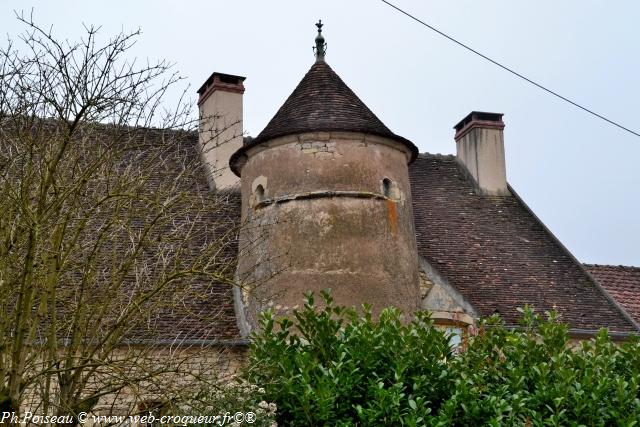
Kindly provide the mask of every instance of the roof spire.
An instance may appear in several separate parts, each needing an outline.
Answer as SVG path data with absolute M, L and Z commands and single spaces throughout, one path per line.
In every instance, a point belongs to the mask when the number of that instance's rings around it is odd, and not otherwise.
M 327 43 L 325 43 L 325 40 L 322 34 L 322 29 L 323 25 L 320 19 L 315 25 L 318 29 L 318 34 L 315 40 L 316 46 L 312 49 L 315 53 L 316 57 L 316 62 L 324 61 L 324 57 L 326 52 L 327 47 Z

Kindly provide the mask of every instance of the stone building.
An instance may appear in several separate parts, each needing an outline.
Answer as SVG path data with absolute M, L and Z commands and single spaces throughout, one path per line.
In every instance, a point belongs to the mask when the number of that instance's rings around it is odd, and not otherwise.
M 472 111 L 454 126 L 457 155 L 420 154 L 415 144 L 389 130 L 337 75 L 325 60 L 325 44 L 320 24 L 316 41 L 316 61 L 257 138 L 242 137 L 242 97 L 245 77 L 214 72 L 198 91 L 201 116 L 200 142 L 213 190 L 227 193 L 230 200 L 240 200 L 241 209 L 236 213 L 244 231 L 240 233 L 236 280 L 242 285 L 234 293 L 234 300 L 220 301 L 237 321 L 232 335 L 242 340 L 255 324 L 255 314 L 269 304 L 286 310 L 301 303 L 304 292 L 330 288 L 339 303 L 349 305 L 371 304 L 375 312 L 391 304 L 409 313 L 422 309 L 430 310 L 437 323 L 465 329 L 479 317 L 499 313 L 508 324 L 516 324 L 519 306 L 530 305 L 538 311 L 557 310 L 576 338 L 590 336 L 602 326 L 621 339 L 640 330 L 639 304 L 621 290 L 637 296 L 640 289 L 639 275 L 623 280 L 606 272 L 616 268 L 582 265 L 541 222 L 506 180 L 502 114 Z M 207 146 L 208 134 L 219 138 Z
M 180 188 L 206 200 L 215 198 L 215 207 L 199 218 L 202 241 L 215 237 L 226 243 L 217 260 L 235 272 L 235 286 L 225 281 L 197 283 L 198 298 L 189 300 L 190 306 L 180 311 L 164 310 L 148 321 L 156 325 L 156 335 L 148 339 L 145 329 L 133 330 L 134 344 L 153 347 L 152 358 L 168 360 L 166 355 L 182 345 L 186 351 L 201 351 L 203 346 L 220 346 L 230 349 L 224 353 L 194 357 L 195 362 L 220 357 L 223 372 L 232 372 L 242 360 L 259 311 L 269 306 L 284 313 L 302 304 L 304 293 L 329 288 L 339 305 L 371 304 L 374 312 L 395 305 L 409 315 L 418 310 L 429 310 L 437 325 L 463 331 L 478 319 L 498 313 L 508 325 L 516 325 L 520 315 L 517 309 L 529 304 L 539 312 L 556 310 L 575 339 L 589 338 L 604 326 L 614 338 L 622 340 L 640 332 L 640 267 L 582 265 L 536 216 L 506 180 L 503 114 L 472 111 L 453 127 L 457 155 L 421 154 L 413 143 L 388 129 L 326 62 L 324 40 L 319 27 L 315 62 L 261 133 L 254 138 L 242 135 L 244 77 L 214 72 L 198 90 L 201 120 L 199 133 L 154 131 L 151 139 L 175 138 L 161 175 L 153 176 L 156 181 L 176 182 Z M 200 162 L 202 174 L 186 179 L 179 169 L 183 162 Z M 125 405 L 137 399 L 146 404 L 155 400 L 131 394 L 122 400 Z M 191 253 L 196 253 L 200 242 L 190 239 Z

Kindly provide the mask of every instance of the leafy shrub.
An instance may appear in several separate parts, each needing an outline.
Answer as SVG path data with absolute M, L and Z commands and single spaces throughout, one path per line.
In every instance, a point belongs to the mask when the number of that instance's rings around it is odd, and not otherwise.
M 640 420 L 640 345 L 637 340 L 619 345 L 613 343 L 603 328 L 594 339 L 570 345 L 567 325 L 559 323 L 555 313 L 550 313 L 544 322 L 529 309 L 523 309 L 522 329 L 514 330 L 506 329 L 497 317 L 481 323 L 480 335 L 472 338 L 466 351 L 451 361 L 451 369 L 455 373 L 450 395 L 440 411 L 438 419 L 445 425 L 468 425 L 472 424 L 556 426 L 575 425 L 594 426 L 604 425 L 635 426 Z
M 272 312 L 265 312 L 262 317 L 262 333 L 253 337 L 247 379 L 265 388 L 267 398 L 278 405 L 278 425 L 347 425 L 356 420 L 366 424 L 383 423 L 377 425 L 421 425 L 432 409 L 442 405 L 451 381 L 448 377 L 447 359 L 451 357 L 451 350 L 444 334 L 431 326 L 431 322 L 426 314 L 419 314 L 413 322 L 405 325 L 401 321 L 400 313 L 394 309 L 385 310 L 375 322 L 368 308 L 360 318 L 354 310 L 336 306 L 328 293 L 323 293 L 324 308 L 316 312 L 313 295 L 308 295 L 303 310 L 294 312 L 295 322 L 285 318 L 275 320 Z
M 262 313 L 260 333 L 254 335 L 245 379 L 265 390 L 264 399 L 277 404 L 276 420 L 280 426 L 423 426 L 520 425 L 533 426 L 562 425 L 640 425 L 640 344 L 636 341 L 618 345 L 613 343 L 604 329 L 593 339 L 571 347 L 567 326 L 558 322 L 555 313 L 542 320 L 529 309 L 524 309 L 522 328 L 507 329 L 496 316 L 480 323 L 477 335 L 468 337 L 462 351 L 452 351 L 447 334 L 435 328 L 427 313 L 418 313 L 411 322 L 404 322 L 400 312 L 393 308 L 384 310 L 376 321 L 366 306 L 360 317 L 354 309 L 336 306 L 328 293 L 324 292 L 322 308 L 316 306 L 313 295 L 307 295 L 304 309 L 293 312 L 293 318 L 275 318 L 273 312 Z

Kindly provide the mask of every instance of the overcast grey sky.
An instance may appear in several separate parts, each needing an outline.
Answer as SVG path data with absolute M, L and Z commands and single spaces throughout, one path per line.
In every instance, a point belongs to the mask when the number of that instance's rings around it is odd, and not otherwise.
M 425 153 L 455 153 L 452 126 L 472 110 L 504 113 L 508 181 L 552 231 L 582 262 L 640 265 L 640 138 L 619 130 L 527 84 L 416 23 L 377 0 L 275 1 L 132 1 L 112 0 L 108 2 L 9 0 L 0 4 L 0 29 L 13 37 L 25 29 L 14 20 L 13 10 L 34 10 L 35 19 L 62 37 L 77 40 L 83 32 L 82 23 L 101 25 L 103 36 L 140 27 L 144 33 L 130 55 L 153 59 L 169 59 L 188 80 L 195 103 L 195 91 L 213 71 L 245 75 L 245 131 L 256 137 L 314 62 L 311 48 L 316 33 L 314 23 L 322 17 L 328 49 L 327 62 L 392 131 L 413 141 Z M 394 0 L 396 4 L 443 31 L 538 82 L 639 132 L 640 128 L 640 29 L 640 3 L 632 0 L 612 2 L 590 0 L 536 1 L 422 1 Z

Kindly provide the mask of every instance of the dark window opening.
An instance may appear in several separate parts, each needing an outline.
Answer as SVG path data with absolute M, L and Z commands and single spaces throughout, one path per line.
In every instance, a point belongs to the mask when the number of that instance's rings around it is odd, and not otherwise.
M 262 202 L 265 198 L 265 192 L 264 188 L 260 183 L 256 188 L 255 192 L 256 196 L 256 200 L 258 203 Z
M 388 198 L 391 198 L 391 190 L 392 182 L 390 179 L 386 178 L 384 178 L 382 183 L 383 189 L 383 195 Z

